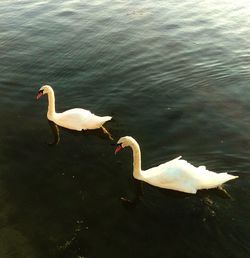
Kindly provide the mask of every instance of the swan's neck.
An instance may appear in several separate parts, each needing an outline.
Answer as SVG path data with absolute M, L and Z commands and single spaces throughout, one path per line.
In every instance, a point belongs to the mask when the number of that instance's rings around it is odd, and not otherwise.
M 137 142 L 135 141 L 131 146 L 133 153 L 133 174 L 134 178 L 139 179 L 140 179 L 141 175 L 141 153 L 140 148 Z
M 55 109 L 55 98 L 54 93 L 53 91 L 49 91 L 48 94 L 48 110 L 47 115 L 48 119 L 52 120 L 52 119 L 56 112 Z

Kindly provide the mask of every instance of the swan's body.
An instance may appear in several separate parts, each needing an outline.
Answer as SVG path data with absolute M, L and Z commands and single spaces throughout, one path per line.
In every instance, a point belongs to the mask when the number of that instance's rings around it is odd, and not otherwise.
M 88 110 L 77 108 L 71 109 L 61 113 L 57 113 L 55 109 L 55 97 L 54 92 L 51 86 L 47 85 L 41 87 L 37 95 L 37 99 L 39 99 L 42 95 L 47 94 L 48 94 L 48 107 L 47 118 L 51 121 L 52 121 L 59 126 L 78 131 L 90 129 L 96 129 L 101 128 L 104 123 L 112 119 L 112 117 L 110 116 L 105 116 L 101 117 L 96 115 L 92 113 Z
M 55 123 L 60 126 L 70 129 L 79 131 L 83 130 L 92 129 L 97 129 L 101 127 L 105 122 L 111 120 L 111 116 L 107 116 L 101 117 L 96 115 L 87 110 L 79 108 L 75 108 L 63 112 L 61 113 L 57 113 L 51 114 L 48 112 L 47 116 L 49 120 L 53 121 Z
M 139 145 L 131 136 L 126 136 L 119 139 L 118 144 L 116 151 L 117 152 L 122 148 L 128 146 L 132 147 L 133 155 L 133 176 L 137 179 L 148 183 L 154 186 L 161 187 L 161 188 L 170 189 L 187 193 L 195 194 L 197 190 L 215 188 L 220 186 L 227 181 L 237 178 L 239 176 L 235 176 L 225 173 L 217 173 L 207 170 L 205 166 L 196 167 L 184 160 L 179 157 L 155 167 L 151 168 L 147 170 L 141 170 L 141 154 L 140 150 Z

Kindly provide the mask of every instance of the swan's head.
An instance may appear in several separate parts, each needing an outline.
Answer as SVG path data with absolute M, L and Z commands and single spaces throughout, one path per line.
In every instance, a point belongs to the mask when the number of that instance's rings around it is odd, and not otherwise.
M 48 85 L 45 85 L 41 87 L 38 92 L 36 97 L 37 101 L 41 96 L 50 93 L 48 92 L 53 92 L 53 91 L 52 87 Z
M 115 154 L 124 148 L 128 146 L 130 146 L 136 143 L 136 141 L 130 136 L 126 136 L 122 137 L 118 140 L 116 149 L 115 150 Z

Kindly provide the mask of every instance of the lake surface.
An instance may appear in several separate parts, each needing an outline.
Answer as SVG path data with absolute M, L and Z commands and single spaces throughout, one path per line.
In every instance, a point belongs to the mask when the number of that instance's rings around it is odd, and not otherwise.
M 188 257 L 241 258 L 250 257 L 250 71 L 250 5 L 248 0 L 203 0 L 135 1 L 81 0 L 1 0 L 0 5 L 0 75 L 0 119 L 0 258 L 84 258 L 152 258 L 156 257 L 183 258 Z M 227 171 L 240 177 L 223 185 L 230 197 L 217 190 L 200 191 L 195 195 L 184 194 L 166 190 L 162 190 L 143 184 L 144 195 L 136 207 L 126 207 L 119 198 L 123 196 L 134 197 L 134 186 L 132 176 L 132 153 L 127 149 L 114 156 L 115 142 L 123 135 L 131 135 L 140 143 L 142 154 L 142 167 L 146 169 L 181 155 L 194 165 L 205 165 L 211 170 L 219 172 Z M 87 133 L 60 130 L 61 140 L 57 146 L 47 146 L 53 137 L 46 118 L 47 104 L 46 95 L 37 102 L 35 98 L 38 89 L 45 84 L 52 85 L 55 91 L 57 112 L 79 106 L 100 115 L 111 115 L 114 119 L 105 125 L 115 139 L 114 143 L 99 132 Z

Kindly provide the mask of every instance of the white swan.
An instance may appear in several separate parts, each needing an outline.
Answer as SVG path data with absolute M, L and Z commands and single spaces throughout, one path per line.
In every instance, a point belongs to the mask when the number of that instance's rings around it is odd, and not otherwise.
M 194 194 L 198 191 L 196 190 L 215 188 L 220 186 L 227 181 L 237 178 L 239 176 L 235 176 L 225 173 L 217 173 L 207 170 L 205 166 L 196 167 L 184 160 L 179 157 L 155 167 L 149 169 L 145 171 L 141 170 L 141 154 L 139 145 L 136 140 L 129 136 L 124 136 L 126 137 L 121 137 L 117 143 L 118 145 L 114 153 L 116 153 L 125 147 L 130 146 L 133 152 L 133 176 L 137 179 L 148 183 L 154 186 Z
M 52 121 L 59 126 L 78 131 L 90 129 L 95 129 L 102 128 L 104 132 L 110 135 L 107 131 L 103 126 L 104 123 L 112 119 L 112 117 L 110 116 L 105 116 L 101 117 L 94 114 L 87 110 L 79 108 L 75 108 L 65 111 L 61 113 L 57 113 L 55 109 L 55 97 L 54 92 L 51 86 L 47 85 L 43 85 L 39 90 L 37 96 L 37 100 L 43 95 L 48 94 L 48 107 L 47 118 L 51 121 Z

